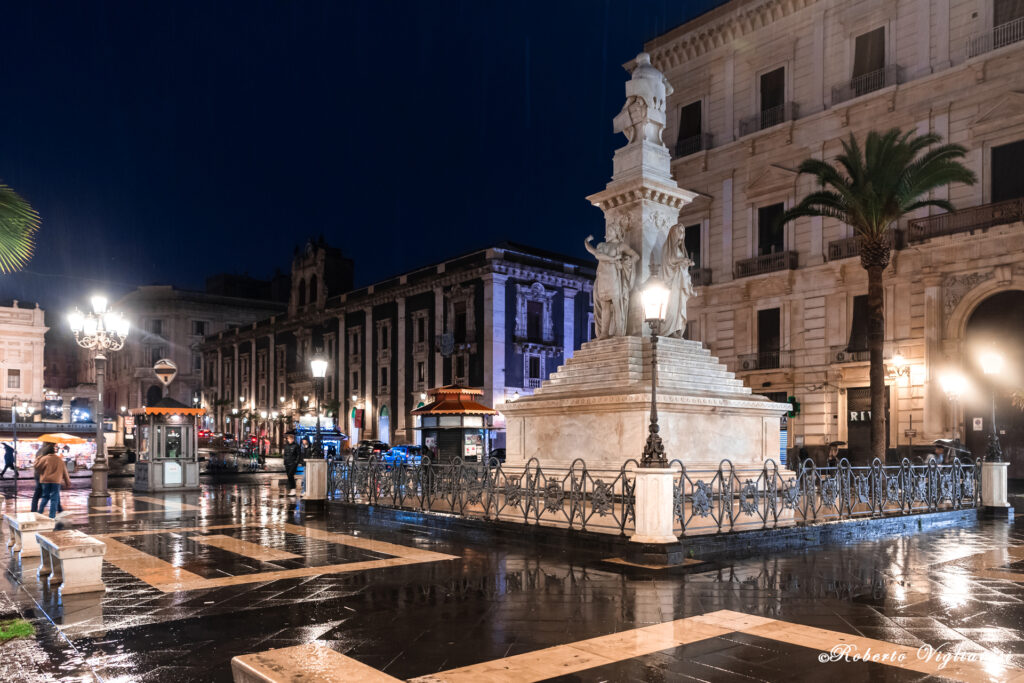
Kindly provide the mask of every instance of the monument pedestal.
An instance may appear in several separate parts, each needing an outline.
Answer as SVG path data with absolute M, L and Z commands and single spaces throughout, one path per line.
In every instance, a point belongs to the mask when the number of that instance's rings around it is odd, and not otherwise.
M 651 343 L 649 338 L 619 337 L 586 343 L 568 362 L 546 380 L 535 394 L 504 405 L 502 410 L 507 422 L 507 465 L 521 465 L 536 457 L 543 467 L 568 468 L 576 458 L 583 458 L 589 470 L 619 470 L 628 459 L 640 459 L 648 433 L 651 391 Z M 780 419 L 789 409 L 789 404 L 775 403 L 762 396 L 755 395 L 699 342 L 668 338 L 658 338 L 658 408 L 660 433 L 668 460 L 680 459 L 688 470 L 717 470 L 722 459 L 729 459 L 737 470 L 760 470 L 768 459 L 778 459 Z

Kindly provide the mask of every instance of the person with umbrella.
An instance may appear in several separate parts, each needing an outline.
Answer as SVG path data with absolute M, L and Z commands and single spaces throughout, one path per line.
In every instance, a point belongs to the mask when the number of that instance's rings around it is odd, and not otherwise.
M 60 493 L 62 484 L 69 489 L 71 484 L 69 474 L 65 462 L 56 452 L 52 443 L 47 443 L 41 451 L 45 450 L 44 454 L 36 459 L 35 468 L 37 476 L 42 488 L 41 493 L 41 502 L 38 512 L 42 515 L 49 502 L 50 508 L 50 519 L 56 518 L 60 507 Z

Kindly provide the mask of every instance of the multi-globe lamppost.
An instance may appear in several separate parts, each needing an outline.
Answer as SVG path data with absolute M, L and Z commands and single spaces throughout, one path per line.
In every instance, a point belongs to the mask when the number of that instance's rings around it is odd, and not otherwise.
M 651 328 L 651 372 L 652 384 L 649 434 L 642 455 L 640 466 L 647 468 L 663 468 L 668 466 L 663 444 L 659 434 L 657 407 L 657 345 L 661 324 L 665 319 L 670 292 L 665 284 L 656 276 L 652 275 L 642 287 L 641 298 L 645 320 Z
M 991 386 L 990 390 L 991 396 L 991 428 L 989 432 L 985 456 L 985 462 L 1002 462 L 1002 454 L 996 426 L 996 400 L 995 377 L 1001 373 L 1004 365 L 1003 357 L 994 349 L 983 352 L 980 357 L 980 362 L 984 374 L 990 378 Z
M 129 333 L 130 325 L 128 320 L 120 313 L 109 309 L 106 297 L 94 295 L 91 299 L 93 311 L 89 313 L 82 313 L 77 308 L 68 315 L 68 322 L 78 345 L 95 353 L 94 358 L 97 392 L 97 398 L 94 418 L 96 422 L 96 456 L 92 470 L 90 499 L 106 499 L 108 466 L 106 461 L 103 428 L 103 401 L 106 352 L 113 352 L 122 349 Z
M 316 448 L 314 458 L 323 458 L 323 451 L 321 433 L 321 399 L 324 381 L 328 365 L 327 359 L 322 354 L 318 353 L 310 359 L 310 365 L 314 381 L 316 398 Z

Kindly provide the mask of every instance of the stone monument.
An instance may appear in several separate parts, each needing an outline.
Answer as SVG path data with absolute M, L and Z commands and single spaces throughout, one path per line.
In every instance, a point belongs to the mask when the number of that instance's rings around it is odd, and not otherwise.
M 694 293 L 688 268 L 693 264 L 683 246 L 684 230 L 678 223 L 679 210 L 698 195 L 679 187 L 671 176 L 669 151 L 661 139 L 666 119 L 666 99 L 672 90 L 662 73 L 651 65 L 649 55 L 642 53 L 630 64 L 624 107 L 614 120 L 614 131 L 623 133 L 628 142 L 614 154 L 612 179 L 605 190 L 587 198 L 606 215 L 605 241 L 595 245 L 589 236 L 584 245 L 598 261 L 594 293 L 596 337 L 549 377 L 534 394 L 502 406 L 507 422 L 507 464 L 520 465 L 536 457 L 544 467 L 568 467 L 577 458 L 584 458 L 589 468 L 618 470 L 627 459 L 640 459 L 648 433 L 651 393 L 651 344 L 640 304 L 640 289 L 649 276 L 656 273 L 671 289 L 666 318 L 661 325 L 657 354 L 657 390 L 660 433 L 668 460 L 679 459 L 690 469 L 716 469 L 722 459 L 730 459 L 738 471 L 760 471 L 766 459 L 778 459 L 780 418 L 790 407 L 754 394 L 699 342 L 683 339 L 687 322 L 686 301 Z

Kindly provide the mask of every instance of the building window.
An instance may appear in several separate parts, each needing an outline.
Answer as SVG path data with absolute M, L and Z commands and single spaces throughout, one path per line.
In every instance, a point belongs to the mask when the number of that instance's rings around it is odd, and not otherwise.
M 419 343 L 425 342 L 426 338 L 426 317 L 422 316 L 417 318 L 417 336 L 416 341 Z
M 260 405 L 266 405 L 266 386 L 262 384 L 258 388 L 258 401 Z
M 160 319 L 150 319 L 147 324 L 147 331 L 152 334 L 159 335 L 163 335 L 163 328 L 162 323 L 164 322 Z
M 455 372 L 456 380 L 464 380 L 466 373 L 466 365 L 465 356 L 462 354 L 458 354 L 455 358 Z
M 1023 140 L 991 148 L 991 199 L 993 203 L 1024 197 L 1024 174 L 1017 172 L 1018 165 L 1024 156 L 1024 140 Z
M 389 385 L 388 382 L 389 377 L 388 373 L 388 369 L 386 366 L 380 368 L 379 371 L 380 383 L 379 381 L 381 391 L 387 391 Z
M 191 322 L 192 332 L 192 336 L 203 336 L 207 335 L 208 325 L 206 321 L 200 321 L 194 320 Z
M 683 156 L 694 153 L 703 149 L 702 138 L 702 102 L 698 100 L 681 108 L 679 122 L 679 133 L 677 138 L 676 151 L 676 156 Z
M 780 123 L 784 120 L 783 113 L 785 98 L 785 68 L 781 67 L 761 75 L 760 80 L 760 99 L 761 127 L 765 128 Z
M 150 354 L 150 365 L 155 365 L 160 359 L 165 358 L 166 352 L 164 347 L 151 347 Z
M 21 374 L 20 369 L 8 369 L 7 374 L 7 389 L 21 389 Z
M 766 255 L 784 251 L 784 228 L 780 220 L 784 210 L 784 203 L 778 203 L 758 208 L 757 212 L 758 230 L 758 255 Z
M 1024 3 L 1020 0 L 994 0 L 993 7 L 993 26 L 998 27 L 1024 17 Z M 1016 41 L 1008 40 L 996 46 L 999 47 Z
M 543 328 L 544 306 L 541 301 L 527 301 L 527 341 L 538 342 L 543 342 Z
M 525 377 L 524 386 L 527 388 L 536 388 L 541 385 L 543 373 L 543 359 L 540 355 L 530 354 L 524 355 L 524 373 Z
M 465 302 L 456 302 L 453 307 L 454 313 L 453 330 L 455 343 L 465 343 L 467 340 L 467 308 Z
M 379 329 L 379 348 L 381 351 L 385 351 L 389 349 L 390 325 L 381 325 Z
M 191 357 L 192 359 L 192 371 L 199 374 L 202 370 L 202 358 L 201 354 L 193 352 Z
M 308 298 L 310 303 L 316 302 L 318 297 L 318 279 L 315 274 L 310 277 L 309 284 L 309 296 Z
M 780 340 L 781 327 L 780 322 L 780 308 L 759 310 L 757 319 L 758 327 L 758 369 L 765 369 L 780 368 L 779 352 L 781 347 Z
M 529 357 L 529 379 L 540 379 L 540 358 L 536 356 Z
M 351 374 L 351 387 L 354 392 L 358 393 L 360 387 L 359 380 L 359 372 L 354 370 Z
M 300 308 L 306 304 L 306 284 L 304 279 L 300 279 L 298 285 L 298 299 L 297 304 Z
M 354 330 L 350 332 L 349 338 L 350 352 L 353 354 L 359 354 L 361 349 L 360 340 L 360 330 Z
M 882 70 L 885 66 L 885 30 L 883 26 L 856 37 L 852 78 L 856 79 Z
M 854 297 L 851 330 L 847 350 L 852 352 L 857 351 L 868 351 L 868 299 L 867 295 L 859 295 Z
M 690 259 L 694 261 L 694 266 L 700 268 L 701 252 L 701 224 L 696 224 L 684 227 L 684 245 Z
M 426 382 L 425 371 L 425 364 L 422 360 L 416 363 L 416 372 L 417 382 L 422 384 Z

